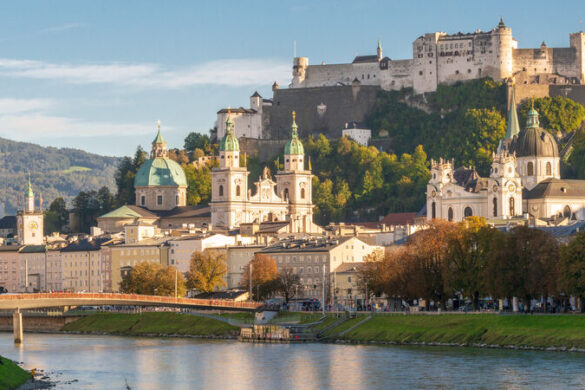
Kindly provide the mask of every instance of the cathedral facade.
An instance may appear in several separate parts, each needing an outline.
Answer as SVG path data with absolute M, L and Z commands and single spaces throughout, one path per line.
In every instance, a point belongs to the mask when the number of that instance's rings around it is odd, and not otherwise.
M 490 219 L 510 219 L 516 217 L 533 218 L 545 222 L 551 220 L 585 220 L 585 180 L 563 180 L 560 175 L 560 158 L 557 143 L 552 135 L 540 127 L 538 113 L 533 108 L 529 111 L 526 127 L 520 131 L 515 105 L 514 92 L 512 91 L 506 138 L 500 142 L 497 152 L 493 154 L 490 176 L 486 178 L 481 177 L 474 168 L 468 167 L 455 168 L 454 161 L 441 160 L 437 161 L 431 160 L 431 178 L 427 186 L 427 219 L 441 218 L 451 221 L 460 221 L 471 216 L 478 216 Z
M 225 124 L 226 131 L 219 145 L 219 167 L 212 170 L 211 221 L 213 228 L 231 229 L 236 228 L 245 223 L 286 222 L 290 225 L 289 232 L 310 233 L 320 232 L 320 228 L 313 223 L 312 184 L 312 173 L 305 160 L 304 149 L 298 135 L 294 112 L 290 140 L 286 143 L 284 151 L 284 169 L 277 172 L 274 178 L 266 167 L 262 175 L 254 185 L 254 192 L 248 188 L 248 173 L 245 156 L 240 156 L 239 142 L 235 134 L 233 122 L 229 114 Z

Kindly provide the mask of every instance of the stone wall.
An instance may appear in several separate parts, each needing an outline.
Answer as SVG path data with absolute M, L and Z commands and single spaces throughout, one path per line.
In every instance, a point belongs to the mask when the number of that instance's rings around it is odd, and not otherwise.
M 28 315 L 24 312 L 23 317 L 23 325 L 24 331 L 30 332 L 37 331 L 59 331 L 64 326 L 83 317 L 80 316 L 60 316 Z M 8 315 L 0 315 L 0 331 L 12 331 L 13 323 L 13 319 L 12 314 Z
M 554 85 L 532 84 L 516 84 L 515 87 L 516 103 L 520 104 L 532 98 L 540 98 L 548 96 L 554 97 L 557 96 L 563 96 L 571 99 L 585 106 L 585 85 L 576 84 L 574 85 Z
M 299 127 L 300 136 L 304 138 L 311 134 L 317 134 L 322 133 L 331 138 L 340 138 L 347 122 L 363 122 L 373 107 L 376 101 L 376 96 L 381 87 L 375 86 L 356 85 L 350 86 L 281 89 L 274 92 L 273 105 L 265 107 L 263 116 L 264 132 L 263 138 L 279 140 L 283 140 L 289 137 L 292 118 L 292 111 L 296 111 L 296 121 Z

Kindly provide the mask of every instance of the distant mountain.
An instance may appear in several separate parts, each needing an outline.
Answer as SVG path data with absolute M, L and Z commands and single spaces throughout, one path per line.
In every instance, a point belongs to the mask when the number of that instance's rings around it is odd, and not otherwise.
M 115 157 L 106 157 L 86 152 L 82 150 L 67 148 L 43 147 L 32 143 L 18 142 L 6 139 L 0 137 L 0 201 L 4 206 L 4 214 L 14 214 L 17 208 L 19 196 L 22 205 L 22 198 L 26 187 L 28 171 L 30 173 L 34 191 L 38 201 L 38 197 L 41 193 L 44 200 L 43 208 L 48 208 L 50 202 L 57 197 L 62 196 L 70 204 L 71 199 L 83 190 L 96 190 L 103 186 L 108 186 L 114 193 L 116 189 L 114 178 L 114 174 L 120 159 Z

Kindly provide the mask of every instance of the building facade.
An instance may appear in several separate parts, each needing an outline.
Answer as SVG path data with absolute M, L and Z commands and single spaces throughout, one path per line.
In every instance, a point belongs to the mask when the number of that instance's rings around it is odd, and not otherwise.
M 212 169 L 211 221 L 213 228 L 234 229 L 244 223 L 286 221 L 290 224 L 291 232 L 319 232 L 320 228 L 313 224 L 312 177 L 310 166 L 307 170 L 303 146 L 298 136 L 298 130 L 293 113 L 291 139 L 286 143 L 284 151 L 284 169 L 276 173 L 276 182 L 266 167 L 261 177 L 255 184 L 255 193 L 248 189 L 248 180 L 249 172 L 245 166 L 246 160 L 244 155 L 242 167 L 238 140 L 234 133 L 234 124 L 229 115 L 226 123 L 226 133 L 219 144 L 219 167 Z
M 517 41 L 513 38 L 511 29 L 501 21 L 493 30 L 468 33 L 447 34 L 443 32 L 427 33 L 414 40 L 412 47 L 413 54 L 411 59 L 393 60 L 382 55 L 382 48 L 378 41 L 377 55 L 357 56 L 351 64 L 309 65 L 308 57 L 296 57 L 293 61 L 293 76 L 291 88 L 300 88 L 343 85 L 350 85 L 355 79 L 364 85 L 375 85 L 387 90 L 397 90 L 411 87 L 418 93 L 435 91 L 439 84 L 447 84 L 486 77 L 498 80 L 514 77 L 532 82 L 544 79 L 556 83 L 585 83 L 585 33 L 581 32 L 570 34 L 569 47 L 559 48 L 548 48 L 544 43 L 537 49 L 519 49 Z

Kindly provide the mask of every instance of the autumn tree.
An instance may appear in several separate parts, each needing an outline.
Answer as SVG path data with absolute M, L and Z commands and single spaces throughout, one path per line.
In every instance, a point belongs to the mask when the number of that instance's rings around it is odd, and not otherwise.
M 190 269 L 187 275 L 187 287 L 202 292 L 212 292 L 218 290 L 219 288 L 227 286 L 224 278 L 227 273 L 227 267 L 225 255 L 221 254 L 214 250 L 207 250 L 202 252 L 198 251 L 193 253 L 190 263 Z
M 302 290 L 302 286 L 300 278 L 298 274 L 294 273 L 292 267 L 286 267 L 278 273 L 276 281 L 276 291 L 283 295 L 286 303 L 288 303 L 290 299 L 294 298 L 300 288 Z
M 153 287 L 153 295 L 168 296 L 175 296 L 175 280 L 176 282 L 176 289 L 177 297 L 181 297 L 185 295 L 186 291 L 186 286 L 185 279 L 181 273 L 173 266 L 166 267 L 162 267 L 156 272 Z
M 147 295 L 174 296 L 175 290 L 175 276 L 177 280 L 177 295 L 182 297 L 185 293 L 185 281 L 181 273 L 176 272 L 176 268 L 171 266 L 169 267 L 162 267 L 159 263 L 145 262 L 141 262 L 134 266 L 127 275 L 125 275 L 120 284 L 120 292 Z
M 242 280 L 240 286 L 243 288 L 248 289 L 250 280 L 250 265 L 252 265 L 252 294 L 254 300 L 262 300 L 272 295 L 276 289 L 276 282 L 278 275 L 276 263 L 273 258 L 267 255 L 259 253 L 256 253 L 251 262 L 245 266 Z
M 573 295 L 579 298 L 580 302 L 580 309 L 583 310 L 583 301 L 585 298 L 585 232 L 579 232 L 568 244 L 566 247 L 561 248 L 560 254 L 559 281 L 559 286 L 564 293 Z

